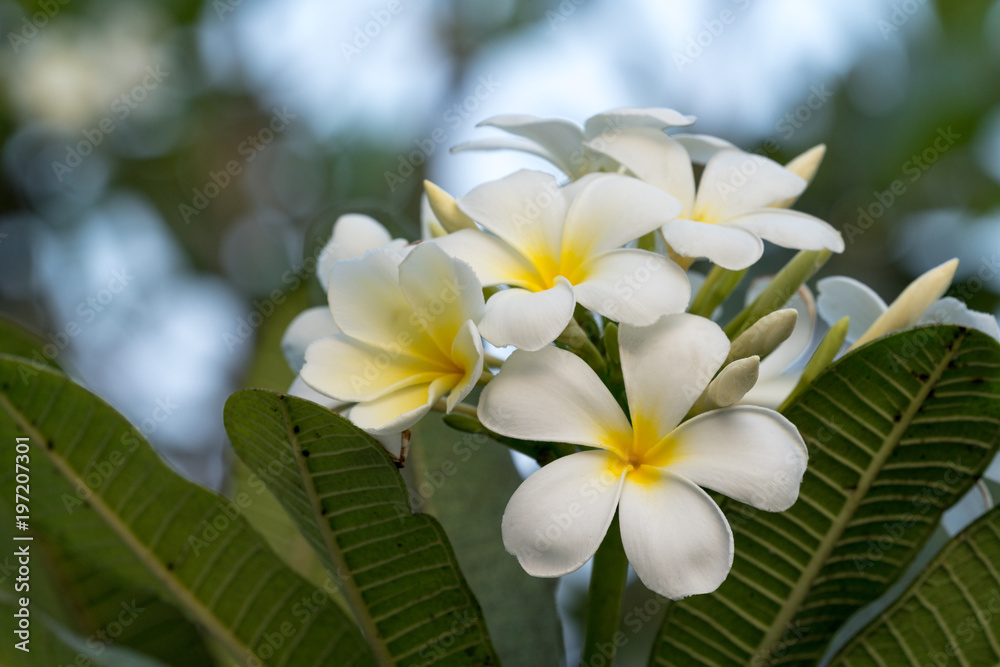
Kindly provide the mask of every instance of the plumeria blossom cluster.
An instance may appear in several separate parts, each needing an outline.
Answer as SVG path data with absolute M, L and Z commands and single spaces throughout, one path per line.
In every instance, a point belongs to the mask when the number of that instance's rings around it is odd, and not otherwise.
M 324 404 L 380 439 L 393 458 L 405 460 L 409 429 L 431 411 L 455 414 L 506 443 L 561 443 L 561 454 L 526 479 L 510 500 L 501 525 L 504 544 L 532 576 L 555 577 L 574 571 L 592 558 L 613 529 L 639 578 L 653 591 L 673 599 L 713 591 L 726 578 L 734 557 L 733 532 L 706 488 L 766 511 L 781 512 L 795 503 L 809 456 L 796 427 L 773 409 L 806 379 L 795 366 L 813 348 L 818 314 L 833 323 L 847 315 L 854 344 L 925 321 L 956 322 L 988 330 L 990 322 L 943 295 L 955 271 L 952 262 L 919 279 L 891 306 L 851 278 L 826 278 L 816 300 L 801 280 L 755 320 L 725 330 L 716 321 L 720 304 L 763 253 L 766 243 L 825 256 L 845 249 L 840 234 L 825 221 L 790 208 L 814 176 L 824 155 L 822 145 L 783 165 L 717 138 L 677 131 L 696 119 L 669 109 L 617 109 L 589 118 L 582 128 L 568 121 L 520 115 L 495 117 L 481 123 L 509 135 L 462 144 L 454 151 L 514 149 L 547 159 L 564 177 L 524 169 L 455 197 L 428 181 L 421 211 L 423 239 L 411 244 L 393 237 L 375 219 L 351 213 L 338 219 L 317 267 L 329 304 L 305 311 L 290 324 L 281 345 L 297 377 L 290 392 Z M 764 278 L 747 291 L 748 313 L 771 289 Z M 707 259 L 708 276 L 689 270 L 699 258 Z M 477 385 L 485 385 L 475 406 L 466 402 Z

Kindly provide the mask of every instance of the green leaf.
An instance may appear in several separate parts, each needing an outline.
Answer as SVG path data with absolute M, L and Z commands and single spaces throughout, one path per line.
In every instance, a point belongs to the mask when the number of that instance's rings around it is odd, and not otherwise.
M 405 484 L 383 446 L 334 412 L 308 401 L 263 390 L 246 390 L 230 396 L 225 409 L 225 427 L 238 454 L 251 470 L 265 479 L 341 587 L 379 661 L 382 665 L 495 665 L 498 661 L 478 604 L 461 573 L 442 526 L 430 516 L 412 514 Z
M 530 577 L 521 567 L 514 556 L 507 553 L 502 542 L 501 519 L 507 503 L 521 481 L 507 448 L 489 438 L 485 431 L 457 433 L 446 427 L 439 415 L 431 414 L 413 428 L 413 444 L 405 471 L 412 473 L 413 503 L 418 510 L 432 514 L 440 521 L 449 535 L 460 564 L 481 605 L 498 653 L 506 665 L 547 667 L 560 664 L 563 651 L 562 631 L 554 596 L 556 580 Z
M 1000 507 L 987 513 L 950 541 L 893 605 L 854 637 L 834 658 L 831 667 L 895 665 L 953 664 L 964 665 L 1000 665 Z
M 1000 345 L 981 333 L 954 326 L 935 326 L 906 331 L 872 342 L 840 360 L 818 378 L 784 413 L 800 430 L 809 448 L 810 460 L 797 503 L 785 513 L 764 513 L 726 498 L 720 503 L 733 529 L 737 551 L 731 575 L 715 593 L 671 604 L 651 660 L 657 665 L 813 665 L 824 652 L 832 636 L 850 615 L 881 595 L 902 574 L 932 533 L 943 511 L 961 498 L 991 461 L 1000 440 Z
M 81 514 L 76 530 L 83 533 L 88 519 L 98 521 L 135 555 L 132 561 L 104 563 L 125 579 L 139 580 L 149 575 L 136 572 L 136 563 L 153 575 L 158 585 L 182 606 L 186 613 L 240 660 L 267 664 L 324 665 L 334 655 L 341 664 L 371 664 L 371 657 L 354 623 L 329 601 L 329 596 L 289 570 L 239 515 L 239 507 L 171 472 L 126 420 L 105 403 L 52 369 L 0 356 L 0 429 L 29 439 L 34 502 L 58 487 L 37 486 L 49 469 L 79 494 L 59 498 L 68 508 L 88 507 L 92 512 Z M 94 553 L 116 551 L 106 545 L 94 543 Z M 314 611 L 309 611 L 301 600 L 314 600 Z M 81 546 L 91 535 L 81 535 Z
M 58 367 L 55 361 L 59 354 L 60 350 L 54 343 L 46 340 L 13 321 L 6 318 L 0 317 L 0 353 L 8 354 L 25 358 L 47 366 Z M 47 351 L 51 356 L 47 355 Z

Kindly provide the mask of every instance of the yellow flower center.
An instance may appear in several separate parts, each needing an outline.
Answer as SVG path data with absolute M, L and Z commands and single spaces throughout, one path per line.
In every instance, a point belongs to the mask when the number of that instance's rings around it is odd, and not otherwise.
M 611 465 L 611 473 L 619 475 L 624 468 L 630 480 L 640 483 L 651 483 L 657 478 L 654 470 L 665 468 L 677 459 L 678 438 L 671 433 L 664 437 L 658 437 L 659 430 L 653 421 L 638 416 L 633 420 L 632 434 L 615 434 L 611 442 L 606 443 L 617 456 Z

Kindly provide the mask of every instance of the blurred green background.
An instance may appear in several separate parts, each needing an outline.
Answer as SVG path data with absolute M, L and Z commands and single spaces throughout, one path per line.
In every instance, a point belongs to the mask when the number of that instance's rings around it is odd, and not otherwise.
M 495 113 L 525 113 L 576 120 L 615 106 L 668 106 L 699 117 L 693 131 L 718 135 L 783 162 L 816 143 L 828 144 L 827 160 L 798 206 L 841 228 L 848 244 L 823 272 L 847 274 L 869 283 L 889 302 L 912 277 L 953 256 L 962 259 L 952 294 L 994 314 L 1000 304 L 1000 2 L 740 0 L 659 2 L 655 0 L 445 1 L 379 0 L 351 3 L 298 0 L 131 1 L 93 0 L 0 1 L 0 170 L 0 312 L 41 333 L 49 342 L 41 351 L 129 416 L 166 458 L 198 481 L 221 489 L 229 466 L 220 409 L 229 393 L 250 385 L 283 390 L 292 378 L 277 349 L 283 328 L 296 312 L 323 299 L 309 264 L 339 213 L 361 210 L 382 220 L 396 236 L 418 238 L 421 180 L 427 176 L 455 194 L 523 166 L 550 169 L 531 157 L 501 153 L 448 155 L 448 146 L 492 133 L 474 124 Z M 792 253 L 771 247 L 758 272 L 773 271 Z

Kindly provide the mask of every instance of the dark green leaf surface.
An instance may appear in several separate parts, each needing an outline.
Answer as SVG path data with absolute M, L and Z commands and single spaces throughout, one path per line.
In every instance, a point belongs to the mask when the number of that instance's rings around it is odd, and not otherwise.
M 128 580 L 142 579 L 134 561 L 147 569 L 188 615 L 241 660 L 270 665 L 325 666 L 335 659 L 338 665 L 372 665 L 372 657 L 354 623 L 329 601 L 329 597 L 290 571 L 224 499 L 172 473 L 127 422 L 108 405 L 54 370 L 0 356 L 0 429 L 9 437 L 29 437 L 34 484 L 40 483 L 47 465 L 71 487 L 86 490 L 84 504 L 93 511 L 79 518 L 101 521 L 136 557 L 130 561 L 101 563 Z M 311 599 L 326 602 L 310 612 L 301 601 Z M 85 549 L 85 523 L 80 523 L 81 549 Z M 31 497 L 44 496 L 44 484 Z M 96 530 L 97 539 L 109 532 Z
M 231 396 L 224 411 L 227 430 L 237 452 L 250 469 L 267 482 L 330 571 L 339 582 L 381 664 L 420 665 L 494 665 L 498 662 L 479 606 L 461 573 L 454 554 L 440 523 L 428 515 L 412 514 L 406 487 L 396 467 L 380 444 L 339 415 L 308 401 L 263 390 L 247 390 Z
M 894 604 L 851 640 L 831 663 L 831 667 L 879 667 L 884 665 L 921 667 L 925 665 L 1000 665 L 1000 509 L 994 509 L 969 526 L 946 546 Z
M 907 567 L 931 534 L 943 511 L 963 496 L 991 460 L 1000 440 L 1000 345 L 983 334 L 951 325 L 908 330 L 876 341 L 837 362 L 784 412 L 801 430 L 811 457 L 796 505 L 782 514 L 762 512 L 727 499 L 721 505 L 732 525 L 737 549 L 733 569 L 725 583 L 713 594 L 686 599 L 670 607 L 651 659 L 655 665 L 814 665 L 834 634 L 850 615 L 885 592 Z

